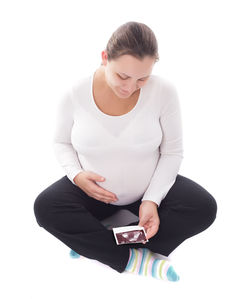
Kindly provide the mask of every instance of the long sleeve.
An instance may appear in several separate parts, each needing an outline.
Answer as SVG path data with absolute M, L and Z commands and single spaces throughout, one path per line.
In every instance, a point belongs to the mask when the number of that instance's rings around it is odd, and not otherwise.
M 142 201 L 148 200 L 155 202 L 159 206 L 162 200 L 164 199 L 168 192 L 175 182 L 183 157 L 182 122 L 181 115 L 181 111 L 180 104 L 177 93 L 175 88 L 171 84 L 171 89 L 166 91 L 166 96 L 168 96 L 167 103 L 163 109 L 160 118 L 160 123 L 162 130 L 163 135 L 161 144 L 159 148 L 160 154 L 157 166 L 154 172 L 149 185 L 145 192 L 143 196 Z M 164 93 L 162 95 L 164 98 Z
M 56 120 L 56 124 L 54 133 L 53 138 L 53 146 L 54 152 L 59 163 L 64 170 L 67 176 L 74 185 L 76 185 L 73 180 L 76 175 L 81 172 L 84 171 L 79 161 L 77 153 L 73 147 L 71 141 L 71 130 L 74 122 L 73 115 L 73 105 L 71 97 L 71 92 L 69 91 L 63 95 L 59 102 Z

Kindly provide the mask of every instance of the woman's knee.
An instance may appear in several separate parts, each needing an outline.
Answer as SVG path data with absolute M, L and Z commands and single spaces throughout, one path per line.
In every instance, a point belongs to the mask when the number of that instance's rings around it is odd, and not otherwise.
M 51 204 L 52 200 L 51 199 L 46 192 L 46 190 L 44 190 L 38 195 L 34 202 L 33 208 L 35 216 L 37 221 L 40 226 L 44 226 L 48 222 L 48 218 L 49 212 L 51 208 Z
M 201 203 L 200 208 L 200 212 L 203 217 L 204 223 L 206 226 L 210 226 L 215 220 L 217 215 L 217 203 L 215 199 L 211 194 L 207 192 L 207 196 L 202 198 L 200 202 Z
M 208 226 L 212 224 L 214 221 L 216 217 L 217 213 L 217 204 L 215 198 L 202 186 L 196 182 L 190 179 L 182 177 L 184 188 L 186 190 L 186 194 L 188 194 L 188 197 L 191 203 L 196 206 L 199 212 L 199 213 L 203 220 L 204 224 Z

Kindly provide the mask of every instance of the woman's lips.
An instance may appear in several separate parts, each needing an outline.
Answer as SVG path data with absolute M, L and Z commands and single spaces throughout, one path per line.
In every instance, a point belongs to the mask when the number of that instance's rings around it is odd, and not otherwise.
M 129 92 L 127 91 L 125 91 L 121 89 L 120 88 L 121 92 L 121 93 L 125 94 L 129 94 Z

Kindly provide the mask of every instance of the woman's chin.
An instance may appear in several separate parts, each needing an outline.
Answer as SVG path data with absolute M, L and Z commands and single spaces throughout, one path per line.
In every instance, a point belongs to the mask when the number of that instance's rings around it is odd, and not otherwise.
M 117 91 L 115 92 L 118 97 L 121 98 L 126 98 L 130 97 L 130 93 L 126 93 L 122 92 L 118 89 L 119 90 L 115 90 Z

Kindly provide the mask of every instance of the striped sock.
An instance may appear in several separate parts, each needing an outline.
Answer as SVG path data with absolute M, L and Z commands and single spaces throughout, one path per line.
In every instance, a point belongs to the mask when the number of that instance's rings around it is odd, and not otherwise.
M 172 265 L 171 266 L 169 261 L 161 259 L 154 258 L 152 252 L 146 248 L 139 248 L 137 249 L 133 248 L 129 248 L 129 259 L 125 271 L 132 273 L 141 275 L 146 276 L 152 276 L 157 279 L 173 281 L 177 281 L 181 278 L 176 273 Z

